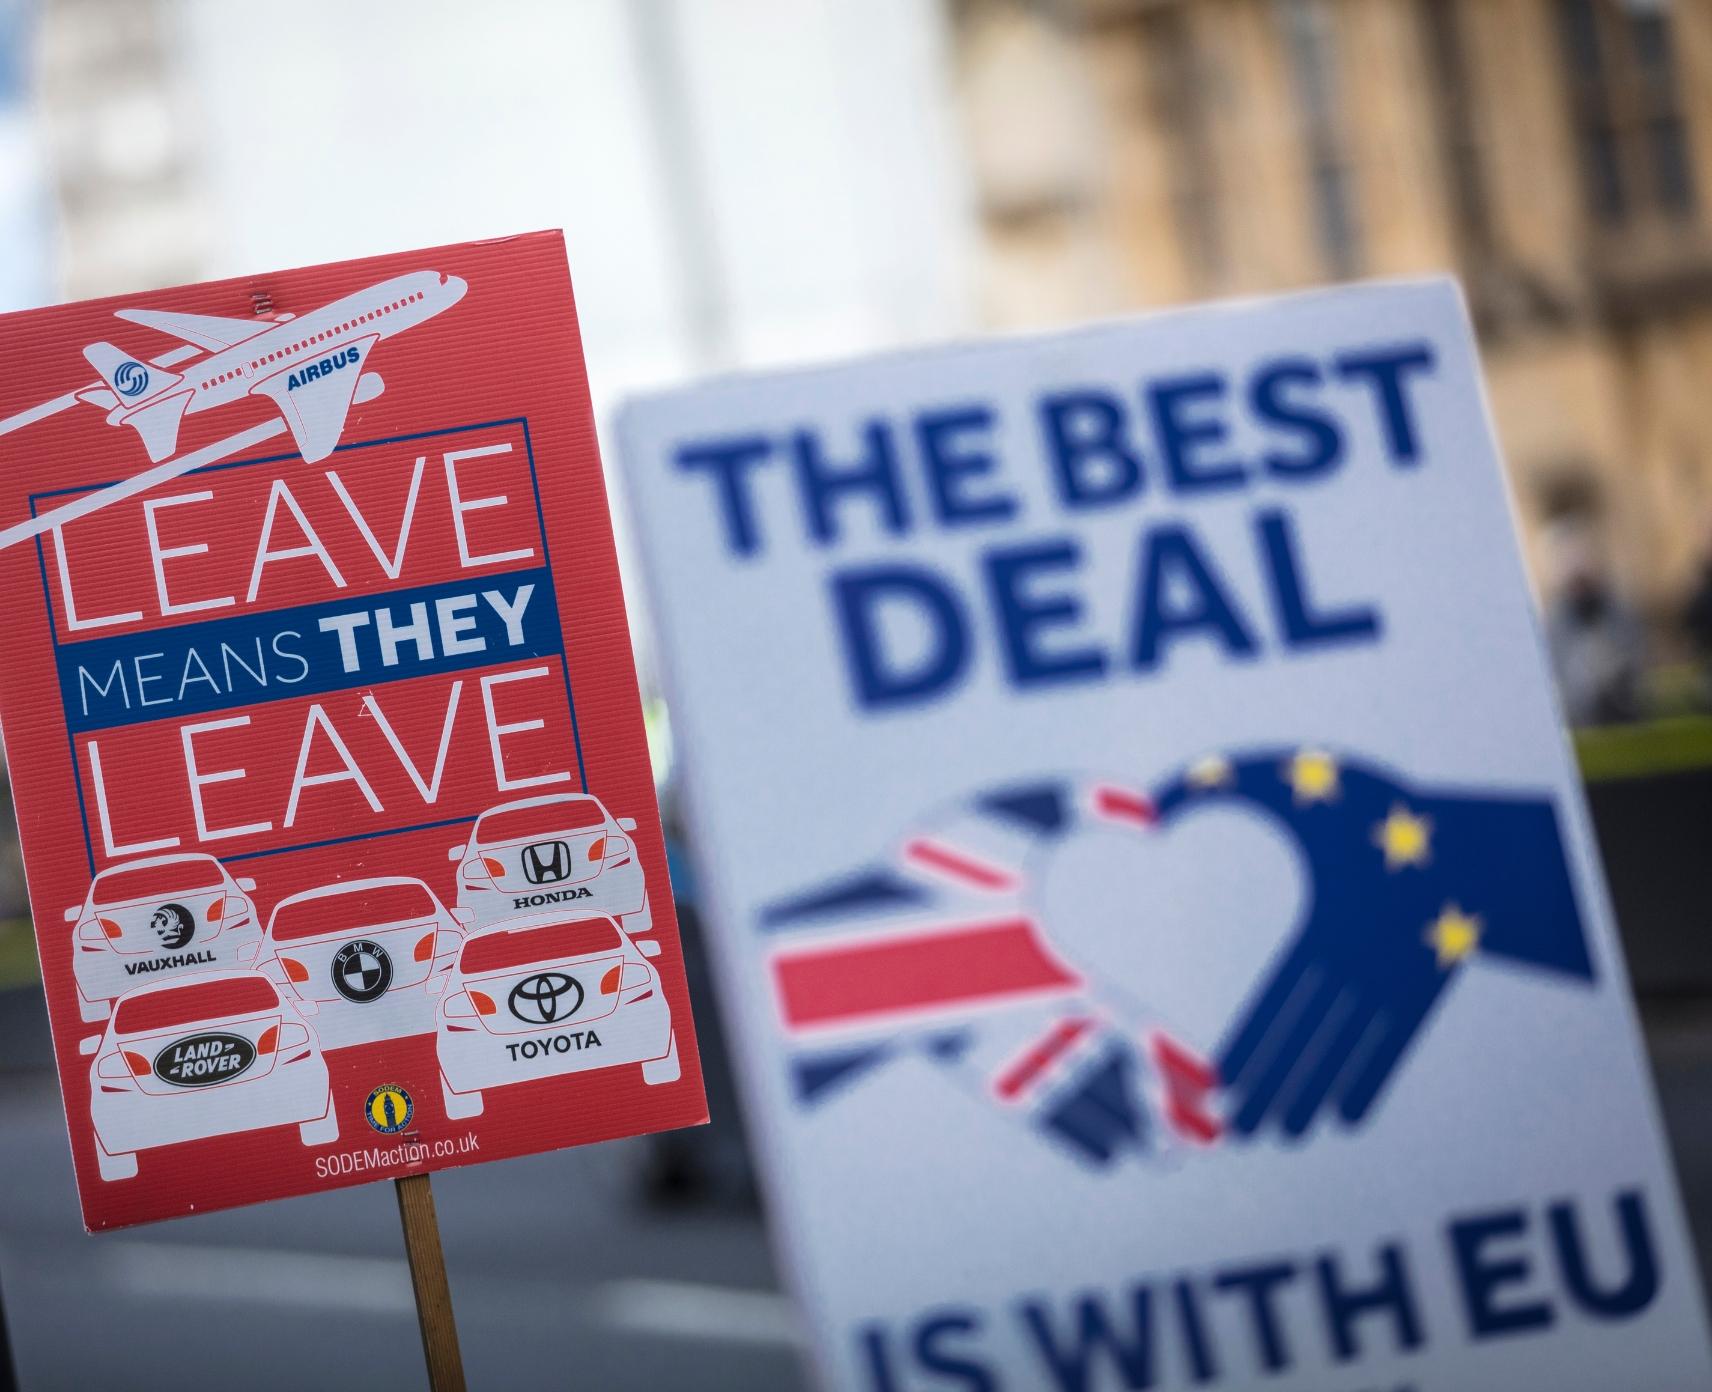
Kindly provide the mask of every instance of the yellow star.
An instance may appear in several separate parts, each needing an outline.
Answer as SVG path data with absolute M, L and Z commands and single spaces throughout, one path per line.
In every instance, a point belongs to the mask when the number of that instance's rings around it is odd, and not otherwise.
M 1233 772 L 1230 761 L 1221 755 L 1214 754 L 1204 757 L 1191 766 L 1187 773 L 1187 780 L 1190 785 L 1198 788 L 1209 789 L 1225 786 L 1232 782 Z
M 1477 916 L 1466 915 L 1457 905 L 1447 904 L 1438 917 L 1428 928 L 1424 940 L 1436 953 L 1438 965 L 1442 969 L 1448 969 L 1478 949 L 1483 929 L 1482 920 Z
M 1334 758 L 1324 751 L 1304 749 L 1292 758 L 1284 775 L 1291 786 L 1296 804 L 1334 801 L 1340 793 L 1339 768 Z
M 1423 866 L 1430 860 L 1431 818 L 1415 815 L 1400 803 L 1394 805 L 1384 821 L 1374 829 L 1374 843 L 1383 850 L 1387 869 L 1396 870 L 1405 866 Z

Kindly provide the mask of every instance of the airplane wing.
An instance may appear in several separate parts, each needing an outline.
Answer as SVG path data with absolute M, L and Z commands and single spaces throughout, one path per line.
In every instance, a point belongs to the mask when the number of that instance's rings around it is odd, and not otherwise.
M 315 463 L 331 454 L 338 443 L 369 352 L 378 340 L 378 334 L 355 341 L 322 362 L 347 355 L 345 363 L 311 378 L 307 375 L 321 364 L 279 372 L 254 384 L 249 394 L 265 396 L 273 401 L 293 435 L 304 462 Z
M 125 308 L 115 311 L 116 317 L 158 330 L 212 353 L 247 340 L 274 326 L 275 321 L 267 319 L 249 320 L 164 311 Z

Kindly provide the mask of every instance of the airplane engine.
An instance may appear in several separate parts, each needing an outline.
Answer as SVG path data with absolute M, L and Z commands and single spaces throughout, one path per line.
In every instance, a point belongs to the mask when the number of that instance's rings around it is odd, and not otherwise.
M 356 386 L 353 400 L 353 404 L 360 404 L 373 400 L 384 391 L 384 381 L 378 373 L 368 372 L 361 376 Z

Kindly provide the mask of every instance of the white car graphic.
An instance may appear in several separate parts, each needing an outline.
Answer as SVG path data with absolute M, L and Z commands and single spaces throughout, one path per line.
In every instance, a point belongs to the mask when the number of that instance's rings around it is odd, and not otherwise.
M 643 872 L 631 836 L 637 825 L 633 818 L 613 818 L 597 798 L 584 794 L 557 794 L 526 799 L 491 808 L 479 817 L 467 843 L 451 847 L 447 857 L 458 864 L 458 906 L 472 911 L 472 926 L 485 926 L 524 914 L 560 911 L 576 914 L 606 914 L 618 919 L 628 934 L 651 932 L 652 916 Z M 655 956 L 659 946 L 650 942 L 643 950 Z
M 526 917 L 470 933 L 441 999 L 437 1043 L 446 1113 L 453 1118 L 477 1116 L 483 1109 L 482 1089 L 544 1077 L 638 1063 L 648 1084 L 670 1083 L 681 1075 L 676 1038 L 658 973 L 611 917 L 570 918 L 549 914 Z
M 461 924 L 422 881 L 405 877 L 382 877 L 326 885 L 288 897 L 275 906 L 263 936 L 257 967 L 308 1015 L 314 1015 L 323 1048 L 331 1049 L 434 1031 L 434 993 L 440 991 L 464 935 Z
M 329 1074 L 314 1032 L 265 977 L 252 971 L 208 973 L 189 981 L 154 982 L 127 993 L 117 1001 L 105 1034 L 85 1038 L 81 1052 L 95 1054 L 90 1076 L 91 1108 L 100 1177 L 111 1182 L 135 1176 L 139 1150 L 285 1124 L 298 1124 L 304 1145 L 324 1145 L 338 1138 Z
M 65 920 L 74 924 L 73 961 L 82 1018 L 90 1022 L 108 1018 L 113 1000 L 146 981 L 238 966 L 252 954 L 260 933 L 252 900 L 254 880 L 232 877 L 215 858 L 202 854 L 179 854 L 135 861 L 103 870 L 94 880 L 83 904 L 66 909 Z

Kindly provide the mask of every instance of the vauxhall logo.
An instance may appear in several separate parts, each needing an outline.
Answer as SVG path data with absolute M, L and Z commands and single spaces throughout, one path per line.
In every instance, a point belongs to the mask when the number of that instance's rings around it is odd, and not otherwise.
M 571 850 L 565 841 L 552 841 L 532 844 L 524 848 L 522 855 L 522 863 L 526 879 L 532 884 L 544 884 L 560 882 L 571 875 Z

